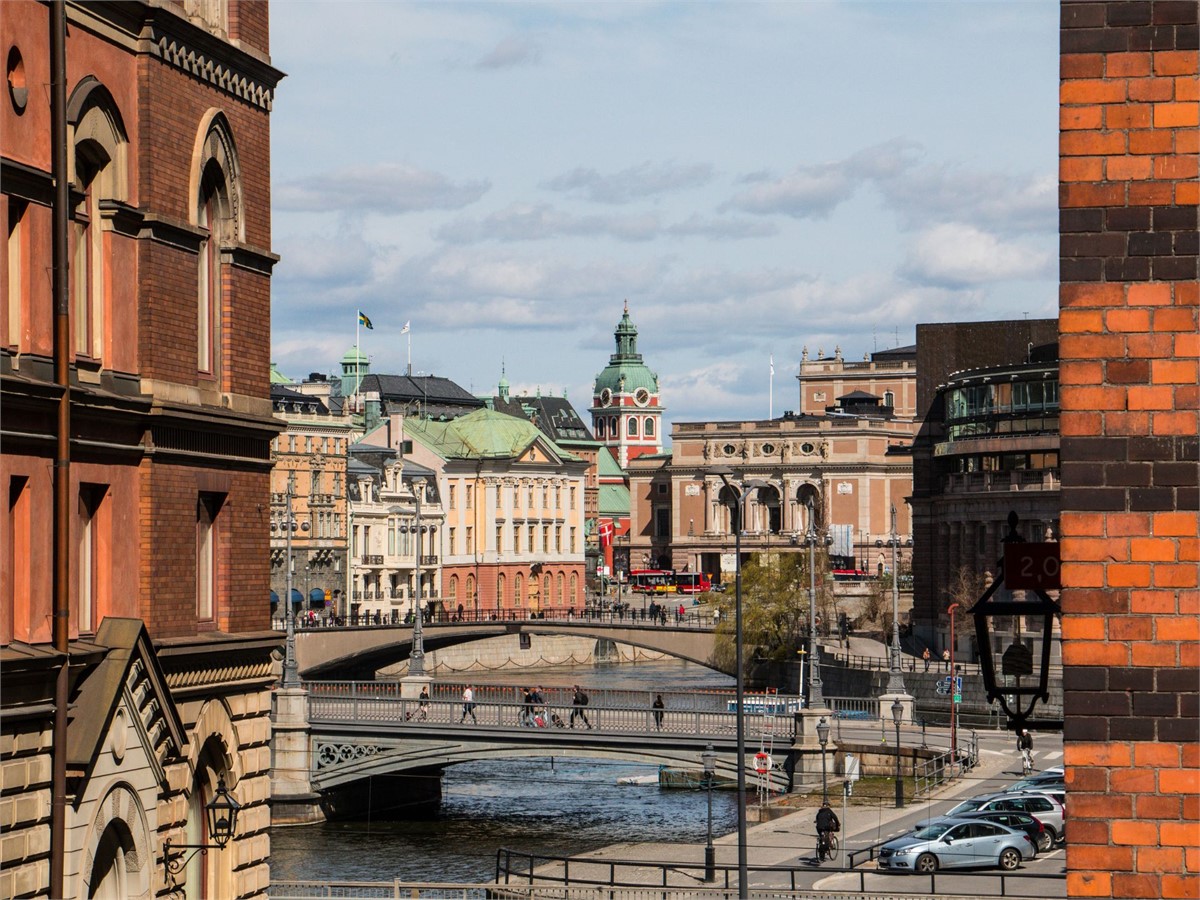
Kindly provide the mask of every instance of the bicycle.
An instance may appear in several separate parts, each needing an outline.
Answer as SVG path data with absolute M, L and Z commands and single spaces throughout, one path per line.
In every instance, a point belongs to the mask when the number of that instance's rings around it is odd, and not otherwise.
M 819 862 L 833 858 L 838 851 L 839 847 L 838 838 L 834 832 L 818 832 L 817 857 Z

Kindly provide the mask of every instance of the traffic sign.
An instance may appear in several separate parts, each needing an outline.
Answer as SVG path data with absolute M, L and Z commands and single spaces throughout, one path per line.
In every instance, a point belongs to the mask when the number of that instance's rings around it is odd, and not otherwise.
M 958 693 L 953 695 L 953 704 L 961 704 L 962 700 L 962 695 Z
M 961 695 L 962 691 L 962 675 L 954 676 L 954 691 L 956 695 Z

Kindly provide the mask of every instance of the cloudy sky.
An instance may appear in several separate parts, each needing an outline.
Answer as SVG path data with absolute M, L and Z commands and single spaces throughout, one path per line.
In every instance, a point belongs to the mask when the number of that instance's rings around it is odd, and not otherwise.
M 272 115 L 274 205 L 273 360 L 290 377 L 333 371 L 354 340 L 359 308 L 374 322 L 360 344 L 377 372 L 403 372 L 411 336 L 412 370 L 448 377 L 475 393 L 493 393 L 503 365 L 515 391 L 567 394 L 586 417 L 593 380 L 614 350 L 613 330 L 628 299 L 646 363 L 659 374 L 668 420 L 763 418 L 797 406 L 795 375 L 803 347 L 850 358 L 914 341 L 916 323 L 1053 316 L 1057 314 L 1057 3 L 1052 0 L 985 2 L 542 2 L 434 3 L 289 0 L 272 5 L 272 60 L 284 72 Z M 767 364 L 775 360 L 773 404 Z

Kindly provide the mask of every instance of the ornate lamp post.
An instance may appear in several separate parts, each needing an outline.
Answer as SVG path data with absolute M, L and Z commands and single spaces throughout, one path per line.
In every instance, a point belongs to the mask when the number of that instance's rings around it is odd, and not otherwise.
M 904 795 L 901 768 L 901 758 L 900 753 L 901 747 L 900 728 L 904 715 L 904 705 L 897 700 L 890 705 L 896 733 L 896 742 L 895 746 L 896 754 L 895 799 L 895 807 L 899 809 L 904 807 Z
M 707 471 L 720 478 L 730 497 L 726 502 L 730 509 L 735 538 L 735 667 L 737 770 L 737 786 L 738 880 L 739 900 L 746 900 L 749 895 L 746 824 L 745 734 L 742 593 L 741 535 L 744 504 L 751 492 L 767 484 L 761 480 L 751 480 L 736 486 L 729 478 L 735 473 L 729 467 L 719 466 Z
M 890 669 L 886 695 L 903 695 L 907 694 L 902 673 L 902 654 L 899 631 L 898 594 L 898 552 L 901 541 L 896 529 L 896 508 L 891 506 L 891 532 L 886 541 L 879 539 L 875 542 L 877 547 L 882 547 L 885 543 L 892 547 L 892 578 L 893 622 L 890 652 Z
M 423 592 L 421 567 L 424 536 L 433 532 L 435 526 L 424 526 L 422 522 L 422 498 L 426 482 L 425 478 L 413 478 L 410 483 L 413 492 L 415 504 L 414 525 L 410 526 L 400 525 L 401 533 L 410 532 L 414 535 L 415 545 L 414 571 L 415 581 L 413 632 L 408 674 L 409 678 L 425 678 L 423 639 Z M 403 511 L 397 507 L 389 511 Z
M 298 530 L 308 532 L 309 526 L 308 522 L 299 523 L 293 515 L 292 506 L 292 490 L 289 482 L 286 494 L 286 518 L 283 524 L 286 534 L 286 556 L 285 560 L 286 578 L 286 626 L 285 655 L 283 673 L 283 686 L 287 688 L 299 686 L 299 680 L 295 649 L 295 609 L 292 596 L 293 587 L 292 533 Z
M 828 536 L 823 539 L 817 534 L 815 522 L 815 507 L 811 497 L 807 503 L 808 515 L 808 526 L 803 540 L 809 549 L 809 568 L 810 580 L 809 603 L 809 617 L 810 621 L 808 658 L 809 666 L 809 682 L 808 709 L 823 709 L 825 705 L 822 690 L 816 629 L 816 585 L 815 548 L 819 542 L 827 546 L 830 540 Z
M 712 883 L 715 879 L 715 852 L 712 835 L 712 794 L 715 771 L 716 755 L 712 744 L 708 744 L 701 756 L 703 763 L 707 796 L 707 838 L 705 852 L 705 872 L 704 881 Z
M 822 773 L 823 805 L 828 805 L 828 800 L 826 758 L 826 750 L 829 737 L 830 727 L 827 719 L 822 717 L 819 721 L 816 727 L 819 743 L 821 747 Z

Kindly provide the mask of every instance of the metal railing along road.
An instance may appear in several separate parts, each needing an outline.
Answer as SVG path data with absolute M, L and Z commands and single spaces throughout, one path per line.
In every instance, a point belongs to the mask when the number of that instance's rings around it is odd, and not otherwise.
M 329 898 L 352 898 L 356 900 L 736 900 L 739 890 L 715 886 L 621 887 L 573 885 L 470 884 L 415 883 L 396 880 L 388 882 L 273 881 L 268 887 L 267 896 L 273 900 L 325 900 Z M 824 900 L 889 900 L 898 896 L 929 896 L 926 879 L 920 878 L 913 891 L 888 889 L 867 892 L 798 889 L 794 891 L 780 887 L 750 886 L 749 896 L 758 900 L 795 900 L 820 898 Z M 982 896 L 1006 896 L 1000 893 L 982 892 L 974 894 L 940 893 L 939 900 L 977 900 Z M 1016 878 L 1045 878 L 1049 876 L 1010 876 L 1001 877 L 1009 882 Z M 1036 891 L 1039 886 L 1035 881 L 1032 886 Z
M 578 708 L 586 715 L 588 726 L 579 718 L 574 727 L 604 733 L 661 733 L 696 735 L 727 735 L 735 731 L 736 709 L 732 691 L 658 692 L 608 689 L 589 692 L 589 704 Z M 313 725 L 344 723 L 380 723 L 417 729 L 433 724 L 452 725 L 463 724 L 462 691 L 466 684 L 434 683 L 428 703 L 401 696 L 398 682 L 305 682 L 309 695 L 309 720 Z M 541 714 L 544 728 L 570 728 L 573 691 L 567 688 L 542 689 L 543 703 L 530 707 L 523 700 L 523 686 L 487 685 L 474 688 L 474 717 L 466 716 L 466 725 L 506 729 L 529 728 L 529 712 Z M 747 733 L 755 738 L 768 732 L 777 739 L 792 739 L 796 729 L 793 715 L 765 715 L 765 711 L 799 708 L 799 698 L 774 695 L 746 695 Z M 661 694 L 664 708 L 657 710 L 651 704 Z M 662 712 L 661 723 L 656 720 L 655 712 Z
M 975 872 L 950 871 L 925 874 L 900 874 L 878 870 L 804 864 L 795 866 L 771 865 L 750 865 L 747 870 L 753 893 L 766 890 L 768 896 L 778 891 L 813 896 L 893 897 L 898 896 L 943 897 L 956 896 L 944 888 L 947 881 L 968 878 L 979 887 L 966 896 L 1048 896 L 1046 882 L 1064 883 L 1066 876 L 1040 873 L 987 871 Z M 655 862 L 591 857 L 545 856 L 503 849 L 497 850 L 496 883 L 505 886 L 551 886 L 657 890 L 658 896 L 702 883 L 706 867 L 703 862 Z M 851 875 L 858 883 L 857 891 L 815 892 L 808 885 L 816 871 L 823 877 L 834 874 Z M 738 866 L 716 865 L 714 886 L 704 889 L 721 894 L 736 891 Z M 1025 890 L 1018 889 L 1021 882 L 1026 884 Z
M 477 613 L 467 610 L 462 613 L 441 611 L 425 616 L 422 621 L 425 628 L 479 624 L 553 621 L 565 624 L 630 627 L 664 627 L 713 630 L 718 623 L 711 609 L 693 606 L 690 598 L 683 601 L 684 613 L 679 615 L 680 600 L 667 597 L 660 603 L 663 615 L 651 618 L 648 599 L 646 609 L 626 604 L 622 608 L 572 607 L 550 608 L 536 612 L 517 609 L 483 610 Z M 328 610 L 302 610 L 297 611 L 295 626 L 297 630 L 312 630 L 354 628 L 410 627 L 413 623 L 410 615 L 392 617 L 366 613 L 355 616 L 339 616 Z M 272 618 L 272 628 L 286 630 L 286 618 L 278 610 Z

